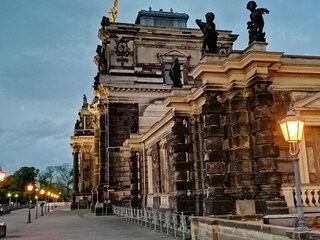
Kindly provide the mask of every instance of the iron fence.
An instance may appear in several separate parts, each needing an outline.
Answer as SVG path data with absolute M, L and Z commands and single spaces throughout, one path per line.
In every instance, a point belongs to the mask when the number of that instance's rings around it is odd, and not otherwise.
M 168 211 L 164 212 L 152 210 L 144 209 L 133 208 L 127 207 L 113 206 L 113 214 L 121 217 L 125 219 L 126 221 L 138 224 L 142 226 L 150 228 L 167 234 L 176 237 L 182 238 L 182 240 L 187 240 L 191 239 L 190 223 L 188 217 L 182 213 L 183 214 L 178 214 L 172 213 Z

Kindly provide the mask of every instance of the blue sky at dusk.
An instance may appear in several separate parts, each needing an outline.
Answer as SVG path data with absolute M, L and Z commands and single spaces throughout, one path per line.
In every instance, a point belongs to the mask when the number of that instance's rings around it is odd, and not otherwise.
M 90 90 L 97 72 L 97 66 L 93 63 L 96 47 L 100 42 L 97 36 L 102 16 L 108 16 L 107 11 L 113 4 L 113 0 L 0 0 L 0 99 L 1 105 L 0 122 L 0 165 L 7 173 L 12 173 L 23 166 L 33 166 L 43 170 L 48 166 L 60 165 L 64 163 L 72 163 L 72 157 L 69 145 L 69 138 L 72 134 L 78 111 L 82 104 L 82 95 L 86 94 L 90 102 L 92 98 Z M 266 37 L 269 51 L 277 51 L 292 55 L 320 55 L 320 30 L 319 0 L 258 0 L 256 5 L 269 9 L 270 13 L 264 16 Z M 203 0 L 199 1 L 183 0 L 119 0 L 119 10 L 117 22 L 134 23 L 138 11 L 150 9 L 168 11 L 172 8 L 174 12 L 185 13 L 189 14 L 188 27 L 196 28 L 195 19 L 199 18 L 205 21 L 204 14 L 210 11 L 214 12 L 216 16 L 215 22 L 217 29 L 226 30 L 232 30 L 234 34 L 240 34 L 233 49 L 241 50 L 247 47 L 248 35 L 246 27 L 250 12 L 245 8 L 248 1 L 240 0 Z

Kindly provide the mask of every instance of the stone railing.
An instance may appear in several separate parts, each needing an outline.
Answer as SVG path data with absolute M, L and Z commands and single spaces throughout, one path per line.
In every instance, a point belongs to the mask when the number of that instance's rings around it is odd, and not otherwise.
M 308 210 L 308 208 L 319 208 L 320 210 L 320 185 L 318 184 L 305 184 L 301 186 L 301 196 L 303 204 L 305 208 L 305 210 Z M 295 188 L 292 186 L 286 185 L 288 186 L 282 186 L 281 190 L 281 194 L 284 196 L 287 203 L 289 209 L 291 208 L 295 208 L 296 206 Z
M 191 223 L 191 230 L 192 240 L 224 240 L 228 239 L 247 240 L 266 240 L 275 239 L 279 240 L 304 239 L 320 239 L 320 233 L 315 231 L 311 231 L 306 233 L 296 232 L 294 228 L 271 225 L 263 224 L 260 220 L 256 221 L 233 220 L 223 219 L 204 217 L 190 217 Z

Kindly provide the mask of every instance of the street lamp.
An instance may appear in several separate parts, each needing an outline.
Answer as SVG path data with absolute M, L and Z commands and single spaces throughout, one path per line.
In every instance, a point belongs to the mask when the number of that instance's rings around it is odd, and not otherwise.
M 49 207 L 49 199 L 51 195 L 51 193 L 49 191 L 47 194 L 48 198 L 48 202 L 47 204 L 48 210 L 48 214 L 50 210 Z
M 8 193 L 7 196 L 9 199 L 9 207 L 11 210 L 11 195 L 12 197 L 11 193 Z
M 19 194 L 15 194 L 16 203 L 16 207 L 18 205 L 17 201 L 18 195 Z
M 293 163 L 294 163 L 295 183 L 297 203 L 297 213 L 298 221 L 297 226 L 295 230 L 298 232 L 306 232 L 310 229 L 305 225 L 304 220 L 304 214 L 301 197 L 301 191 L 300 172 L 298 162 L 299 160 L 298 155 L 300 150 L 299 148 L 299 144 L 302 138 L 303 128 L 305 123 L 297 117 L 294 111 L 291 106 L 288 112 L 287 111 L 287 115 L 284 119 L 280 121 L 280 126 L 286 142 L 288 142 L 289 146 L 289 152 L 292 157 Z
M 1 183 L 4 179 L 6 174 L 5 170 L 4 172 L 0 166 L 0 181 Z
M 33 185 L 31 184 L 30 183 L 27 187 L 27 188 L 29 195 L 29 204 L 28 219 L 28 223 L 31 223 L 31 192 L 33 189 Z
M 44 200 L 43 195 L 45 194 L 45 190 L 41 189 L 43 190 L 40 190 L 40 193 L 42 197 L 41 210 L 41 216 L 43 216 L 43 212 L 44 202 L 43 203 Z
M 35 196 L 36 202 L 36 220 L 38 217 L 38 196 Z

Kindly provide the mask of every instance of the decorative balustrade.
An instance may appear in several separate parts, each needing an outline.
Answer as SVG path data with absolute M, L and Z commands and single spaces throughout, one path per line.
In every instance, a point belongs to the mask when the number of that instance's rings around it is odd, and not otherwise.
M 318 184 L 306 184 L 302 186 L 301 187 L 301 195 L 303 206 L 307 209 L 308 207 L 319 208 L 320 208 L 320 185 Z M 296 203 L 295 188 L 294 186 L 282 186 L 281 190 L 281 194 L 286 198 L 287 204 L 289 208 L 293 208 L 296 207 Z
M 113 206 L 113 211 L 114 215 L 117 215 L 124 218 L 127 221 L 138 224 L 145 227 L 148 227 L 157 231 L 163 232 L 168 235 L 172 235 L 175 237 L 179 237 L 184 240 L 191 239 L 190 223 L 188 217 L 182 214 L 176 214 L 168 212 L 164 212 L 152 210 L 142 209 L 138 209 L 126 207 Z

